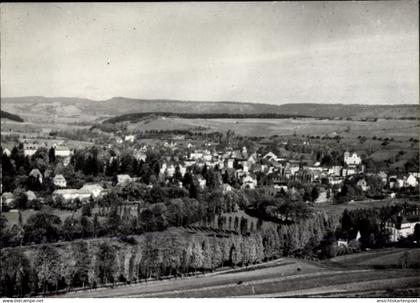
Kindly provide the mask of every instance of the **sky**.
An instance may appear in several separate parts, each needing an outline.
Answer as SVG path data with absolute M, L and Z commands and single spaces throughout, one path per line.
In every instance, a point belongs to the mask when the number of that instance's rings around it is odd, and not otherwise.
M 417 1 L 405 0 L 401 1 L 323 2 L 238 2 L 117 3 L 1 3 L 1 97 L 34 96 L 63 97 L 76 97 L 104 100 L 117 96 L 148 99 L 169 99 L 205 101 L 237 101 L 278 104 L 307 102 L 326 103 L 354 103 L 377 104 L 419 103 L 419 10 Z

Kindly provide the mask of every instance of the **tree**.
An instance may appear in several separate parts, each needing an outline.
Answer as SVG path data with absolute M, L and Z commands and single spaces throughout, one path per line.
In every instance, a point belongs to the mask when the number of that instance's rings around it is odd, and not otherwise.
M 49 151 L 48 158 L 49 156 L 49 163 L 50 163 L 54 164 L 56 160 L 55 152 L 55 148 L 53 147 L 51 147 Z
M 61 219 L 57 216 L 43 212 L 39 212 L 34 214 L 29 217 L 24 227 L 25 241 L 28 243 L 32 242 L 39 243 L 43 241 L 53 242 L 58 239 L 61 223 Z
M 97 264 L 96 264 L 98 271 L 98 276 L 100 283 L 105 284 L 109 282 L 115 282 L 113 277 L 115 269 L 115 249 L 106 243 L 102 243 L 99 248 L 97 256 Z
M 34 266 L 37 270 L 38 279 L 39 283 L 39 287 L 42 288 L 44 293 L 46 292 L 50 285 L 55 285 L 56 291 L 58 286 L 58 281 L 60 277 L 61 273 L 61 262 L 60 257 L 57 251 L 54 247 L 48 245 L 44 245 L 38 250 L 34 260 Z
M 1 255 L 0 278 L 1 284 L 1 288 L 3 296 L 11 297 L 15 295 L 22 297 L 29 292 L 29 278 L 31 267 L 29 261 L 23 253 L 23 250 L 19 249 L 15 249 L 17 250 L 2 251 Z
M 91 208 L 90 204 L 86 203 L 82 206 L 82 216 L 86 216 L 89 217 L 93 214 L 91 212 Z

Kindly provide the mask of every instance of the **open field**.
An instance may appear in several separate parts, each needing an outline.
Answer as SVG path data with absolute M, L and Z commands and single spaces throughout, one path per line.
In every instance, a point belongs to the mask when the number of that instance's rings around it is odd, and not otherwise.
M 307 296 L 353 296 L 363 292 L 367 294 L 379 293 L 386 294 L 389 289 L 394 289 L 407 292 L 409 294 L 418 291 L 420 287 L 419 271 L 414 269 L 396 269 L 390 270 L 359 267 L 360 262 L 352 262 L 357 259 L 361 260 L 366 257 L 366 253 L 347 256 L 346 265 L 333 262 L 311 262 L 289 258 L 285 258 L 245 269 L 216 272 L 199 277 L 135 284 L 113 288 L 106 288 L 68 293 L 62 296 L 67 297 L 232 297 L 241 296 L 284 297 Z M 374 250 L 368 253 L 373 260 L 376 256 L 380 258 L 387 254 L 400 254 L 407 251 L 403 249 Z M 418 254 L 419 250 L 407 250 L 410 254 Z
M 417 137 L 419 126 L 418 121 L 408 120 L 382 120 L 380 119 L 376 122 L 348 121 L 342 120 L 294 119 L 186 119 L 174 117 L 158 117 L 155 119 L 142 121 L 129 124 L 129 129 L 139 129 L 143 130 L 185 129 L 197 127 L 204 127 L 209 129 L 209 131 L 223 131 L 232 130 L 239 135 L 256 136 L 271 136 L 273 135 L 286 136 L 295 134 L 300 135 L 329 135 L 335 132 L 339 135 L 345 137 L 356 137 L 360 135 L 366 136 L 366 129 L 369 129 L 369 137 L 393 137 L 404 138 Z

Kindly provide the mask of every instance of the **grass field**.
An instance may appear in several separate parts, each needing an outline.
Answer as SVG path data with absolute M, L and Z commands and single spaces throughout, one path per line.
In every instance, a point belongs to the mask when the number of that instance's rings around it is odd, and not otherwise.
M 341 257 L 337 261 L 344 262 L 347 266 L 333 262 L 311 262 L 289 258 L 280 259 L 266 264 L 258 265 L 246 269 L 217 272 L 198 277 L 138 284 L 113 288 L 104 288 L 95 290 L 67 293 L 63 297 L 176 297 L 180 298 L 187 297 L 248 297 L 252 296 L 269 297 L 331 296 L 335 297 L 365 295 L 378 293 L 385 294 L 391 289 L 399 290 L 403 294 L 417 294 L 420 287 L 419 271 L 414 269 L 374 269 L 368 266 L 361 268 L 359 263 L 367 258 L 366 253 L 347 256 L 345 260 Z M 369 260 L 379 259 L 386 255 L 400 254 L 405 251 L 402 249 L 369 251 Z M 408 250 L 410 254 L 417 254 L 418 250 Z

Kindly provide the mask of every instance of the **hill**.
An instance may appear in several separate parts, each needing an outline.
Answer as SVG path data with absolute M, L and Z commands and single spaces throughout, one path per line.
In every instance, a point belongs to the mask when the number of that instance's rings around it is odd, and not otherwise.
M 8 112 L 2 111 L 0 111 L 1 113 L 1 119 L 7 119 L 18 122 L 24 122 L 24 121 L 20 116 L 12 114 Z
M 158 99 L 154 100 L 147 99 L 133 99 L 121 97 L 115 97 L 108 100 L 101 101 L 79 98 L 52 98 L 34 96 L 30 97 L 1 98 L 2 109 L 18 114 L 25 118 L 51 116 L 58 118 L 68 118 L 75 117 L 79 120 L 89 120 L 116 116 L 131 113 L 162 113 L 195 114 L 254 115 L 266 114 L 287 116 L 294 115 L 316 117 L 387 118 L 416 118 L 418 105 L 401 104 L 397 105 L 367 105 L 353 104 L 349 105 L 337 104 L 324 104 L 306 103 L 277 105 L 256 103 L 232 102 L 188 101 Z

